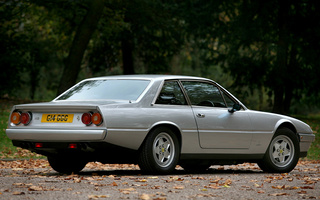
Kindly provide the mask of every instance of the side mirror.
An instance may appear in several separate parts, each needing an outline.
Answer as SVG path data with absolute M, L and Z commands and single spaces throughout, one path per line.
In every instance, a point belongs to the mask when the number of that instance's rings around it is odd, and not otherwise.
M 231 107 L 228 111 L 231 113 L 233 113 L 240 110 L 241 109 L 241 105 L 237 103 L 235 103 L 232 108 Z

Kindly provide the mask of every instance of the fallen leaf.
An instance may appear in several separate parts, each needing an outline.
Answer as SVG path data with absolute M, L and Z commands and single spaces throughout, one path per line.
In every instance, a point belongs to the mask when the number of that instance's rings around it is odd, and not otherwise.
M 314 184 L 318 182 L 311 180 L 305 180 L 305 184 Z
M 222 179 L 214 179 L 216 180 L 211 180 L 210 183 L 217 183 Z
M 303 187 L 299 187 L 302 189 L 314 189 L 314 186 L 301 186 Z
M 158 179 L 158 177 L 156 176 L 152 176 L 154 177 L 148 177 L 148 179 Z
M 224 186 L 223 184 L 223 187 L 228 188 L 230 188 L 230 186 L 225 184 Z
M 147 194 L 142 194 L 140 197 L 140 199 L 145 200 L 149 200 L 152 198 Z
M 138 179 L 140 180 L 136 180 L 136 182 L 147 182 L 147 180 L 145 179 Z
M 125 189 L 119 189 L 120 192 L 125 194 L 129 194 L 137 189 L 131 188 L 127 188 Z
M 41 191 L 44 189 L 42 187 L 38 186 L 32 186 L 27 189 L 30 191 Z
M 184 186 L 175 186 L 172 188 L 181 190 L 185 188 Z
M 119 185 L 115 182 L 114 182 L 110 185 L 114 186 L 118 186 Z
M 108 198 L 110 196 L 108 195 L 90 195 L 88 196 L 89 200 L 94 199 L 104 198 Z
M 224 184 L 225 185 L 230 186 L 232 184 L 232 180 L 231 179 L 227 179 Z
M 13 195 L 25 195 L 25 193 L 24 192 L 20 192 L 16 191 L 11 194 Z
M 281 196 L 290 195 L 287 193 L 272 193 L 274 194 L 269 194 L 269 196 Z
M 217 184 L 209 184 L 209 186 L 205 186 L 205 188 L 218 189 L 220 189 L 220 186 Z

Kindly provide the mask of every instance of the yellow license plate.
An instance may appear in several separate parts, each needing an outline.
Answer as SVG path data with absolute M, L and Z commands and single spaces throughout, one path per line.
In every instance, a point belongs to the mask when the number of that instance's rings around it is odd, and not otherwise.
M 43 114 L 41 120 L 42 123 L 72 123 L 73 121 L 74 114 Z

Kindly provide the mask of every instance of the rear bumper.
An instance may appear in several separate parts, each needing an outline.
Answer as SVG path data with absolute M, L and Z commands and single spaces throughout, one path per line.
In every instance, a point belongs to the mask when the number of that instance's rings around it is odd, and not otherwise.
M 315 139 L 315 135 L 313 134 L 305 134 L 299 133 L 300 145 L 300 150 L 301 154 L 300 152 L 301 157 L 303 157 L 307 156 L 307 152 L 311 145 L 311 144 Z
M 90 130 L 91 129 L 86 130 L 82 129 L 80 130 L 74 129 L 70 130 L 62 129 L 6 129 L 6 133 L 8 137 L 12 140 L 33 141 L 100 141 L 104 139 L 106 137 L 107 131 L 106 129 Z

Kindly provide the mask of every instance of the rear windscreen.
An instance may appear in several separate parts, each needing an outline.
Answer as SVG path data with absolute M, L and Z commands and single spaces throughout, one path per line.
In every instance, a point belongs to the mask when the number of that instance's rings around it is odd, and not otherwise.
M 131 100 L 136 101 L 146 88 L 150 82 L 149 80 L 89 80 L 80 83 L 75 86 L 61 95 L 57 100 L 99 100 L 103 99 L 118 100 Z

